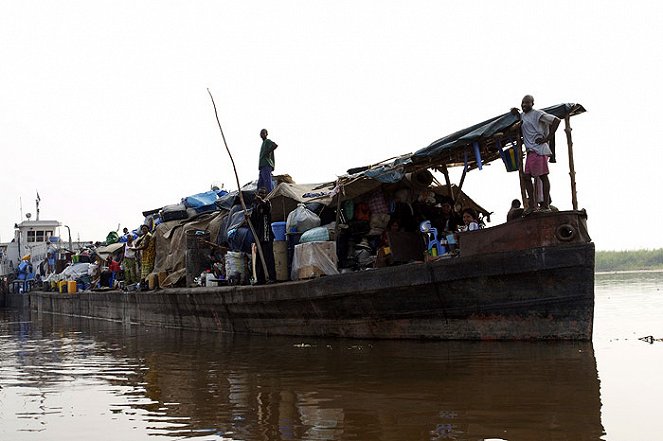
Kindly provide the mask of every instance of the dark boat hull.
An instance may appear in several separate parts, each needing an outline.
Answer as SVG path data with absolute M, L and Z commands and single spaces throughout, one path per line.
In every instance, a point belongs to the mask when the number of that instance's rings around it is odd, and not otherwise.
M 591 242 L 503 252 L 441 260 L 325 277 L 311 280 L 253 287 L 187 288 L 143 292 L 123 293 L 115 291 L 79 293 L 75 295 L 30 292 L 30 308 L 38 312 L 90 317 L 143 325 L 242 333 L 303 336 L 333 336 L 357 338 L 506 340 L 555 339 L 591 340 L 594 303 L 594 246 Z

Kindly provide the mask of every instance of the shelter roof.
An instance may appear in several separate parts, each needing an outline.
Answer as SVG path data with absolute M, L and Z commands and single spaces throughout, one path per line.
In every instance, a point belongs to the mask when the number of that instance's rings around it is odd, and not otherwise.
M 519 116 L 507 112 L 453 133 L 435 141 L 428 146 L 417 151 L 411 156 L 412 162 L 418 166 L 426 165 L 433 167 L 442 165 L 449 166 L 464 165 L 466 160 L 470 169 L 478 166 L 477 160 L 474 154 L 470 154 L 472 145 L 477 142 L 483 164 L 499 158 L 498 146 L 506 147 L 516 141 Z M 562 119 L 582 113 L 586 111 L 582 105 L 573 103 L 565 103 L 540 109 Z

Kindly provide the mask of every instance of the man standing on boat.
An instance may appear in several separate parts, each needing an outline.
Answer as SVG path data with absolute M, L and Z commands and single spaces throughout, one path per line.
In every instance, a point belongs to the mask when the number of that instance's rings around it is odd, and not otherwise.
M 537 194 L 533 180 L 540 179 L 543 187 L 543 201 L 540 207 L 547 211 L 550 207 L 550 188 L 548 162 L 552 152 L 548 143 L 553 139 L 561 120 L 553 115 L 533 108 L 534 98 L 530 95 L 525 95 L 522 100 L 521 107 L 523 112 L 519 113 L 517 108 L 512 108 L 511 112 L 515 115 L 519 115 L 522 123 L 521 128 L 527 156 L 523 178 L 529 201 L 527 212 L 534 210 L 537 206 Z
M 264 187 L 267 191 L 268 195 L 273 189 L 273 184 L 272 173 L 275 167 L 275 163 L 274 150 L 279 146 L 275 143 L 267 138 L 268 134 L 267 128 L 260 131 L 260 136 L 263 141 L 261 147 L 259 158 L 259 177 L 257 187 L 258 188 Z
M 276 280 L 273 247 L 274 234 L 271 227 L 272 218 L 271 217 L 271 202 L 265 199 L 268 194 L 267 189 L 263 187 L 259 187 L 256 194 L 251 215 L 251 221 L 257 235 L 255 239 L 257 245 L 261 247 L 267 268 L 268 274 L 265 274 L 264 269 L 260 260 L 256 264 L 256 280 L 258 284 L 272 283 Z

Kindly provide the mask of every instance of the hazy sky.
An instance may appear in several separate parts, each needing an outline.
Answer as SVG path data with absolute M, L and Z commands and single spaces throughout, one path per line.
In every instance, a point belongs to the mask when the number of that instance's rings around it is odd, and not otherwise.
M 0 240 L 10 240 L 21 213 L 33 212 L 36 190 L 41 195 L 41 219 L 57 219 L 71 227 L 73 239 L 102 240 L 119 224 L 133 228 L 141 224 L 143 211 L 178 202 L 182 197 L 208 190 L 213 182 L 237 188 L 206 89 L 212 90 L 242 184 L 256 178 L 260 128 L 266 127 L 278 145 L 275 174 L 287 173 L 300 183 L 330 180 L 351 168 L 416 150 L 443 136 L 518 106 L 524 93 L 534 95 L 536 108 L 569 101 L 583 104 L 589 112 L 572 119 L 579 205 L 588 211 L 590 232 L 599 249 L 663 248 L 660 153 L 656 106 L 663 101 L 662 77 L 663 7 L 660 2 L 494 2 L 218 1 L 0 1 L 0 144 L 3 157 L 0 178 Z M 468 174 L 463 189 L 494 214 L 492 223 L 503 222 L 511 200 L 520 195 L 517 175 L 497 163 Z M 558 131 L 559 163 L 550 166 L 553 204 L 564 210 L 572 206 L 563 130 Z M 457 183 L 461 170 L 452 171 L 452 180 Z

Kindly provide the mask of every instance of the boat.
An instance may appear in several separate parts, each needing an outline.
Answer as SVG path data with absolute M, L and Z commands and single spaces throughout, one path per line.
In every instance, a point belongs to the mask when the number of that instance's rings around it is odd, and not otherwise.
M 565 120 L 571 180 L 572 209 L 559 211 L 536 211 L 503 224 L 457 234 L 459 253 L 425 257 L 415 262 L 274 284 L 247 286 L 173 287 L 146 292 L 86 291 L 74 295 L 34 291 L 21 297 L 9 296 L 9 303 L 19 303 L 39 314 L 54 314 L 111 320 L 129 324 L 247 334 L 388 339 L 481 340 L 591 340 L 594 308 L 594 245 L 588 233 L 586 211 L 577 207 L 570 118 L 586 111 L 580 104 L 561 104 L 543 110 Z M 380 179 L 396 180 L 430 169 L 442 171 L 452 196 L 459 194 L 467 172 L 496 160 L 502 160 L 508 169 L 523 170 L 519 120 L 514 114 L 506 113 L 447 136 L 416 152 L 388 161 L 350 171 L 326 190 L 308 195 L 338 208 L 344 198 L 353 197 L 357 189 L 380 185 Z M 451 185 L 447 169 L 453 166 L 463 166 L 463 175 L 457 188 Z

